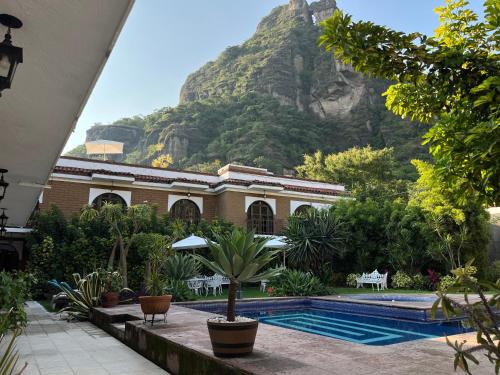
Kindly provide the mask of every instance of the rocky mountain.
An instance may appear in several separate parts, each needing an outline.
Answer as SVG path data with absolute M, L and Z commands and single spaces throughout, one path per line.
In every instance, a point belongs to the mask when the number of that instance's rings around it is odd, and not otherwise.
M 290 0 L 288 4 L 277 7 L 260 22 L 254 35 L 241 45 L 227 48 L 215 61 L 209 62 L 188 77 L 181 90 L 179 107 L 165 108 L 143 118 L 121 119 L 110 125 L 97 125 L 88 130 L 86 140 L 107 139 L 125 142 L 125 152 L 121 160 L 137 163 L 149 163 L 156 155 L 168 153 L 172 155 L 176 167 L 192 167 L 217 160 L 223 162 L 237 162 L 269 168 L 278 172 L 300 164 L 303 154 L 319 149 L 328 152 L 340 151 L 353 146 L 370 144 L 375 147 L 395 146 L 397 158 L 403 161 L 426 155 L 426 151 L 420 146 L 420 135 L 424 130 L 394 116 L 385 109 L 383 94 L 389 82 L 365 77 L 339 62 L 317 45 L 320 29 L 319 22 L 331 15 L 336 8 L 335 0 L 322 0 L 309 4 L 304 0 Z M 75 155 L 82 155 L 81 147 L 70 152 Z

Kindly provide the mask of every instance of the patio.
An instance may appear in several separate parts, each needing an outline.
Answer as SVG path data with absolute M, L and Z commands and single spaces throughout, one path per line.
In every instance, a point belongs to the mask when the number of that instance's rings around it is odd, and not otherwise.
M 74 374 L 99 375 L 110 374 L 137 375 L 146 373 L 152 375 L 169 374 L 108 334 L 88 322 L 69 323 L 58 319 L 56 315 L 48 313 L 42 306 L 35 302 L 28 302 L 27 312 L 29 320 L 28 326 L 22 335 L 18 338 L 17 345 L 20 355 L 19 363 L 29 362 L 23 375 L 65 375 Z
M 367 346 L 263 324 L 259 327 L 253 355 L 241 358 L 223 359 L 214 357 L 205 321 L 212 314 L 175 305 L 171 306 L 166 324 L 156 324 L 152 327 L 142 324 L 142 314 L 138 305 L 125 305 L 110 309 L 97 308 L 94 315 L 94 320 L 97 324 L 173 374 L 306 374 L 344 374 L 348 373 L 363 374 L 383 373 L 388 374 L 420 374 L 424 373 L 449 374 L 453 372 L 452 351 L 441 338 L 424 341 L 420 340 L 385 346 Z M 481 365 L 473 368 L 475 374 L 491 374 L 491 367 L 483 360 Z

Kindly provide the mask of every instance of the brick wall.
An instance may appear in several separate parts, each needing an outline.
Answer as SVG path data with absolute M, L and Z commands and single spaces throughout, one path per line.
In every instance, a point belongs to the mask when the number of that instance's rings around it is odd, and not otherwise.
M 88 204 L 90 188 L 109 189 L 111 186 L 60 181 L 50 181 L 51 189 L 44 189 L 43 203 L 39 205 L 41 211 L 45 210 L 52 204 L 56 204 L 62 211 L 64 215 L 68 217 L 79 212 L 82 207 Z M 216 217 L 223 218 L 232 222 L 237 226 L 246 227 L 245 196 L 263 197 L 265 194 L 251 194 L 240 192 L 227 191 L 217 195 L 208 195 L 192 194 L 193 197 L 198 196 L 203 198 L 204 211 L 201 218 L 209 221 Z M 115 187 L 116 190 L 131 191 L 131 204 L 137 204 L 148 203 L 157 205 L 159 215 L 167 212 L 169 192 L 160 190 L 119 187 Z M 276 199 L 276 207 L 274 231 L 279 235 L 285 225 L 290 214 L 290 200 L 309 202 L 327 203 L 321 200 L 282 197 L 268 194 L 268 198 Z M 171 192 L 177 195 L 183 193 Z

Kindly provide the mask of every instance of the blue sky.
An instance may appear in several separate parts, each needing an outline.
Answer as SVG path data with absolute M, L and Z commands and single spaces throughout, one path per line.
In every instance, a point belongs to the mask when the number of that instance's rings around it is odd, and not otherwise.
M 194 71 L 205 63 L 216 58 L 226 47 L 242 43 L 253 34 L 260 19 L 277 6 L 288 3 L 287 0 L 137 0 L 110 57 L 78 122 L 75 130 L 65 147 L 67 151 L 84 142 L 86 130 L 97 122 L 108 123 L 123 117 L 148 114 L 161 107 L 177 105 L 180 88 L 188 74 Z M 439 22 L 433 9 L 443 4 L 445 0 L 337 0 L 337 6 L 357 19 L 369 20 L 405 32 L 419 31 L 431 35 Z M 470 0 L 471 8 L 480 13 L 482 0 Z

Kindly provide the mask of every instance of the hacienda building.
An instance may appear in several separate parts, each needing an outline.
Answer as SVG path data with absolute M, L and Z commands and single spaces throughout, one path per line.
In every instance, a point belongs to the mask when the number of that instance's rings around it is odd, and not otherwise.
M 47 185 L 39 198 L 39 210 L 46 210 L 53 204 L 57 205 L 67 217 L 79 212 L 84 205 L 100 206 L 104 202 L 120 203 L 126 206 L 145 203 L 157 205 L 159 215 L 168 212 L 172 217 L 191 223 L 196 223 L 203 219 L 210 221 L 215 217 L 224 218 L 239 226 L 254 230 L 257 234 L 279 234 L 291 214 L 311 208 L 327 208 L 340 199 L 346 199 L 348 195 L 342 185 L 275 175 L 265 169 L 229 164 L 221 168 L 217 174 L 209 174 L 124 164 L 114 162 L 65 157 L 61 157 L 52 172 Z

